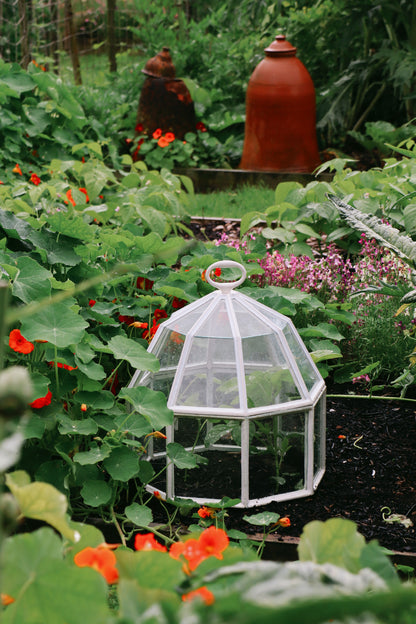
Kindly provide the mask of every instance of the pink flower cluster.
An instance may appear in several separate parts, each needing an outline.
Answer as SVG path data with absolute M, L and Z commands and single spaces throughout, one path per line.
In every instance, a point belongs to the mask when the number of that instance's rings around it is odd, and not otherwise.
M 394 284 L 408 282 L 410 275 L 410 269 L 401 259 L 396 257 L 388 250 L 377 245 L 375 240 L 368 240 L 363 233 L 360 239 L 361 250 L 360 259 L 354 262 L 341 251 L 332 242 L 313 258 L 306 256 L 298 256 L 292 255 L 285 257 L 278 251 L 268 252 L 265 258 L 259 260 L 259 264 L 264 270 L 264 274 L 255 278 L 259 286 L 270 285 L 297 288 L 303 291 L 317 295 L 326 302 L 334 301 L 341 303 L 351 294 L 356 291 L 377 284 L 379 279 Z

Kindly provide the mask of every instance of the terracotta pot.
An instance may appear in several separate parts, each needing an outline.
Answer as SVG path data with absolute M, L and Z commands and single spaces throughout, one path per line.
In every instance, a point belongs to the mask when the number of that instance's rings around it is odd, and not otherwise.
M 246 112 L 245 137 L 240 168 L 251 170 L 311 173 L 320 163 L 316 134 L 316 115 L 315 90 L 311 77 L 303 64 L 296 56 L 296 48 L 289 43 L 283 35 L 278 35 L 275 40 L 265 51 L 266 56 L 255 69 L 249 81 L 246 96 Z

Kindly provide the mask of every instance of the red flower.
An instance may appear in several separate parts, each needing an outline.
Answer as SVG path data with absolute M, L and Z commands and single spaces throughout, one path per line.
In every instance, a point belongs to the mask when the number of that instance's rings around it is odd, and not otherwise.
M 79 191 L 85 194 L 86 198 L 86 202 L 89 202 L 90 201 L 89 198 L 86 188 L 79 188 Z
M 153 132 L 153 139 L 157 140 L 158 139 L 162 136 L 162 130 L 159 128 Z
M 92 307 L 96 304 L 96 300 L 90 299 L 88 305 L 90 306 L 88 307 Z
M 135 127 L 135 131 L 138 133 L 142 133 L 144 130 L 144 126 L 140 123 L 138 123 Z
M 163 318 L 167 318 L 168 316 L 167 312 L 165 310 L 161 309 L 155 309 L 154 314 L 153 312 L 154 319 L 158 320 Z
M 174 297 L 172 301 L 172 307 L 176 309 L 179 309 L 187 305 L 187 301 L 180 299 L 179 299 L 176 297 Z
M 37 186 L 38 185 L 41 183 L 41 179 L 40 178 L 37 174 L 33 173 L 32 173 L 30 178 L 30 182 Z
M 125 323 L 129 325 L 131 325 L 134 321 L 134 317 L 132 316 L 124 315 L 120 315 L 119 314 L 118 319 L 121 323 Z
M 76 204 L 72 196 L 72 192 L 71 189 L 68 189 L 66 192 L 66 196 L 68 200 L 68 201 L 64 200 L 67 205 L 69 201 L 74 207 Z
M 16 352 L 24 354 L 30 354 L 34 349 L 34 345 L 23 337 L 19 329 L 15 329 L 10 332 L 9 339 L 9 347 Z
M 16 173 L 20 175 L 23 175 L 19 164 L 16 164 L 12 171 L 14 173 Z
M 213 594 L 205 585 L 199 588 L 182 595 L 182 601 L 188 601 L 192 600 L 196 598 L 200 598 L 207 605 L 211 605 L 215 602 L 215 598 Z
M 203 123 L 204 122 L 198 121 L 196 125 L 196 129 L 202 132 L 207 132 L 207 129 Z
M 43 397 L 41 397 L 33 401 L 30 405 L 32 408 L 39 409 L 50 404 L 52 400 L 52 394 L 50 390 L 48 388 L 47 394 Z
M 115 583 L 119 579 L 119 574 L 116 565 L 116 558 L 114 553 L 109 549 L 108 545 L 104 544 L 94 548 L 92 547 L 86 547 L 75 555 L 74 560 L 75 564 L 80 567 L 91 567 L 101 574 L 109 584 Z
M 79 367 L 74 367 L 70 365 L 64 364 L 60 362 L 57 362 L 51 361 L 47 363 L 52 367 L 56 365 L 57 368 L 59 368 L 71 371 L 71 370 L 75 370 Z
M 134 547 L 136 551 L 149 551 L 154 550 L 162 552 L 167 552 L 167 548 L 159 543 L 155 538 L 154 533 L 148 533 L 146 534 L 136 534 L 134 543 Z
M 164 137 L 167 142 L 170 143 L 174 141 L 175 140 L 175 136 L 173 132 L 167 132 Z
M 82 403 L 80 408 L 82 412 L 86 412 L 87 410 L 87 405 L 84 403 Z
M 163 136 L 159 138 L 158 142 L 158 146 L 162 148 L 168 147 L 167 146 L 171 143 Z
M 146 278 L 142 277 L 138 277 L 136 283 L 136 287 L 142 290 L 151 290 L 153 286 L 154 282 Z

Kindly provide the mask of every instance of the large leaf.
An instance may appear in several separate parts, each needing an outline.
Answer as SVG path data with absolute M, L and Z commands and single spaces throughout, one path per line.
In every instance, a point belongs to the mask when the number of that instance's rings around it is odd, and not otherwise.
M 19 271 L 13 283 L 12 293 L 16 297 L 21 299 L 25 304 L 35 300 L 39 300 L 48 297 L 51 293 L 51 284 L 50 279 L 52 275 L 49 271 L 44 268 L 32 258 L 27 256 L 20 256 L 17 261 L 17 266 Z
M 125 360 L 129 362 L 134 368 L 141 370 L 158 371 L 160 366 L 158 359 L 152 354 L 147 352 L 147 351 L 144 347 L 133 340 L 122 336 L 115 336 L 109 341 L 108 346 L 116 359 Z
M 107 599 L 108 588 L 104 578 L 94 570 L 87 568 L 82 569 L 75 566 L 69 566 L 62 558 L 62 548 L 57 537 L 49 529 L 41 529 L 33 533 L 18 535 L 6 541 L 3 554 L 3 565 L 7 572 L 2 574 L 2 592 L 15 598 L 15 602 L 10 605 L 2 613 L 2 624 L 78 624 L 83 621 L 93 624 L 101 624 L 110 620 Z M 59 545 L 61 551 L 58 556 Z
M 30 478 L 28 474 L 23 471 L 17 471 L 6 475 L 6 481 L 7 485 L 18 502 L 22 515 L 28 518 L 45 521 L 56 529 L 64 536 L 74 542 L 76 537 L 73 530 L 69 527 L 66 516 L 67 508 L 67 500 L 65 496 L 50 484 L 41 482 L 36 482 L 30 483 Z
M 357 573 L 361 567 L 360 561 L 362 552 L 365 546 L 365 540 L 363 536 L 357 532 L 357 528 L 354 522 L 340 518 L 331 518 L 325 522 L 315 521 L 308 523 L 304 528 L 298 548 L 298 553 L 300 561 L 313 561 L 320 564 L 327 563 L 331 563 L 340 567 L 344 568 L 353 573 Z
M 45 340 L 61 348 L 80 342 L 88 323 L 78 314 L 72 308 L 75 302 L 74 299 L 67 299 L 66 301 L 49 305 L 22 321 L 22 333 L 28 341 L 41 340 Z
M 167 407 L 165 395 L 159 391 L 155 391 L 143 386 L 138 386 L 133 388 L 122 388 L 119 395 L 121 399 L 125 399 L 133 406 L 135 411 L 144 416 L 155 430 L 159 430 L 168 425 L 171 425 L 173 421 L 173 412 Z

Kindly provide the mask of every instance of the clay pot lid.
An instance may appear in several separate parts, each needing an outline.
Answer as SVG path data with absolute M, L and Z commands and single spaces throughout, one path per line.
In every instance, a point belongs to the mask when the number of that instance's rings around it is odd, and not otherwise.
M 141 72 L 151 77 L 174 79 L 176 74 L 175 68 L 171 58 L 169 48 L 164 46 L 161 51 L 149 60 Z
M 277 35 L 274 41 L 269 47 L 264 50 L 265 54 L 269 57 L 284 56 L 295 56 L 297 49 L 288 41 L 284 35 Z

